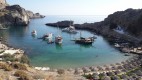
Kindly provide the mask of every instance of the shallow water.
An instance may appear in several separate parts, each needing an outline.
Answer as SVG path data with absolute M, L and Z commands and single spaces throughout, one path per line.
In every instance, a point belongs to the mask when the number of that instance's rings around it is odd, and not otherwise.
M 89 46 L 87 46 L 76 44 L 72 41 L 71 40 L 80 36 L 79 33 L 75 35 L 73 35 L 63 32 L 61 33 L 63 37 L 63 43 L 61 46 L 54 44 L 47 44 L 47 42 L 36 38 L 43 36 L 46 33 L 53 33 L 55 37 L 57 35 L 58 35 L 59 30 L 56 28 L 48 26 L 45 25 L 45 23 L 51 22 L 55 22 L 65 20 L 74 20 L 76 24 L 77 23 L 90 22 L 103 20 L 103 17 L 93 16 L 94 17 L 87 16 L 89 17 L 85 16 L 81 17 L 82 16 L 47 16 L 46 18 L 42 19 L 35 19 L 30 22 L 29 26 L 25 27 L 19 27 L 21 26 L 10 28 L 9 30 L 1 31 L 0 32 L 0 36 L 2 36 L 6 39 L 7 39 L 8 44 L 18 48 L 21 48 L 25 50 L 31 61 L 31 64 L 35 66 L 48 66 L 54 68 L 68 68 L 72 67 L 73 68 L 86 66 L 99 65 L 109 64 L 119 62 L 125 60 L 129 58 L 129 56 L 124 56 L 124 54 L 120 52 L 108 44 L 108 42 L 101 36 L 95 35 L 96 36 L 97 38 L 93 44 Z M 82 36 L 85 37 L 95 36 L 91 33 L 87 31 L 82 30 L 78 30 L 78 32 L 82 31 Z M 31 34 L 32 30 L 35 30 L 33 29 L 37 30 L 37 34 L 39 34 L 35 37 L 32 37 Z

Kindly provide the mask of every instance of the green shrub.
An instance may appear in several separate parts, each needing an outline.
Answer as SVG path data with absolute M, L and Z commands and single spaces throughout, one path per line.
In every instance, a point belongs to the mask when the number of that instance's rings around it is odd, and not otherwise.
M 12 67 L 9 65 L 8 64 L 0 63 L 0 69 L 4 69 L 6 71 L 12 71 Z
M 24 64 L 20 63 L 13 63 L 12 66 L 13 68 L 21 70 L 27 70 L 27 68 Z
M 58 72 L 58 74 L 65 74 L 65 70 L 64 69 L 60 69 L 56 72 Z
M 32 77 L 31 78 L 28 74 L 21 70 L 19 70 L 15 72 L 14 76 L 20 77 L 19 80 L 33 80 Z
M 34 75 L 33 78 L 37 80 L 40 79 L 45 79 L 45 75 L 41 74 L 37 74 L 39 75 Z
M 21 58 L 21 61 L 19 62 L 29 64 L 30 63 L 29 58 L 25 55 L 24 54 Z
M 15 61 L 15 59 L 13 55 L 9 54 L 5 54 L 1 57 L 5 60 L 3 61 L 11 61 L 11 62 Z

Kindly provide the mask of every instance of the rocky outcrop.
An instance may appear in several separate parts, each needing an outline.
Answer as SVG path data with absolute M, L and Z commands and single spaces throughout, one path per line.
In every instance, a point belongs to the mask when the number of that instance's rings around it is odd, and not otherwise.
M 128 9 L 124 11 L 119 11 L 112 14 L 107 17 L 104 21 L 106 25 L 108 25 L 112 24 L 112 23 L 117 25 L 121 25 L 124 30 L 136 36 L 138 36 L 142 35 L 142 25 L 141 27 L 142 23 L 142 9 Z
M 6 8 L 4 7 L 8 5 L 6 1 L 7 0 L 0 0 L 0 9 Z
M 54 27 L 58 27 L 62 28 L 69 27 L 71 25 L 73 25 L 73 21 L 72 21 L 64 20 L 66 21 L 61 21 L 54 23 L 46 23 L 45 25 L 51 26 Z
M 31 11 L 26 11 L 29 16 L 30 19 L 43 18 L 46 16 L 39 14 L 41 13 L 34 13 Z
M 17 25 L 20 26 L 18 25 L 23 26 L 28 25 L 28 24 L 30 20 L 28 15 L 25 9 L 21 7 L 18 5 L 14 5 L 10 6 L 7 6 L 3 9 L 1 9 L 1 13 L 2 13 L 0 16 L 0 23 L 6 25 Z
M 34 13 L 36 14 L 32 13 L 34 12 L 28 11 L 18 5 L 13 5 L 11 6 L 7 4 L 6 0 L 0 0 L 0 24 L 5 25 L 9 25 L 20 26 L 24 26 L 28 25 L 28 24 L 30 21 L 30 19 L 39 18 L 44 18 L 45 16 L 38 14 L 40 13 Z
M 29 24 L 30 20 L 30 19 L 39 18 L 43 18 L 46 16 L 41 15 L 38 13 L 34 14 L 33 12 L 29 11 L 26 10 L 18 5 L 13 5 L 11 6 L 5 6 L 5 7 L 0 9 L 0 24 L 7 25 L 21 26 L 25 26 Z

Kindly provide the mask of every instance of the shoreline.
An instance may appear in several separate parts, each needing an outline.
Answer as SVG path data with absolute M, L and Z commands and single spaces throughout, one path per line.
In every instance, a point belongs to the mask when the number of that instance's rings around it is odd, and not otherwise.
M 47 67 L 44 66 L 38 67 L 38 66 L 33 66 L 34 67 L 38 69 L 42 69 L 43 68 L 45 69 L 45 68 L 48 68 L 49 71 L 50 67 L 47 66 Z M 15 48 L 15 47 L 11 46 L 2 42 L 2 44 L 6 45 L 8 48 L 19 49 L 21 50 L 20 48 Z M 135 58 L 137 56 L 137 57 L 139 57 L 136 55 L 134 56 L 134 55 L 131 58 Z M 86 65 L 86 66 L 80 67 L 80 68 L 83 68 L 83 67 L 90 67 Z M 64 69 L 67 70 L 70 69 L 72 67 Z M 56 68 L 51 68 L 52 70 L 55 70 Z M 72 69 L 75 69 L 79 67 L 73 68 Z M 62 69 L 62 68 L 59 68 L 57 69 L 58 70 L 58 69 Z M 107 65 L 111 65 L 111 64 L 107 64 Z M 100 65 L 100 66 L 104 66 L 104 65 Z M 96 67 L 99 66 L 98 64 Z M 24 53 L 24 55 L 27 55 Z M 126 61 L 130 59 L 127 59 Z M 124 61 L 122 61 L 123 63 Z M 25 52 L 25 51 L 24 51 Z M 124 53 L 125 54 L 125 53 Z M 120 62 L 121 63 L 121 62 Z M 106 64 L 105 64 L 106 65 Z M 31 66 L 32 66 L 32 65 Z M 90 66 L 91 67 L 91 66 Z

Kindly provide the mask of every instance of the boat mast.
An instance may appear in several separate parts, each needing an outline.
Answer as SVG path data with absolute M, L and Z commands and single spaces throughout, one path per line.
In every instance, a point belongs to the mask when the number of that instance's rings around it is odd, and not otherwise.
M 80 39 L 82 36 L 82 32 L 80 30 Z

